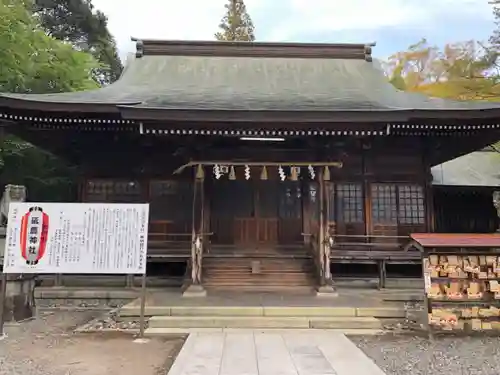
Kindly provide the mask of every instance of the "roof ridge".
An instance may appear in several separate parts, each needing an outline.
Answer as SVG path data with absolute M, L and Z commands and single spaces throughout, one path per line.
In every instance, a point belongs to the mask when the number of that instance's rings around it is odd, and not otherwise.
M 142 39 L 132 38 L 136 43 L 136 57 L 140 57 L 148 55 L 154 55 L 203 56 L 251 57 L 257 57 L 304 58 L 323 58 L 346 59 L 359 59 L 372 62 L 372 48 L 376 43 L 361 43 L 356 44 L 340 43 L 335 44 L 317 43 L 246 42 L 218 41 L 196 41 L 174 40 L 162 40 Z

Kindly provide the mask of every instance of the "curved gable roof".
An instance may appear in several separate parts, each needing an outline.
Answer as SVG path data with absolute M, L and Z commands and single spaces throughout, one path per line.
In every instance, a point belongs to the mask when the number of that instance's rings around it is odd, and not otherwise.
M 121 78 L 109 86 L 89 91 L 54 94 L 0 94 L 0 105 L 22 107 L 49 110 L 51 105 L 93 105 L 117 107 L 123 106 L 143 109 L 249 111 L 354 112 L 407 112 L 416 117 L 435 117 L 437 112 L 459 111 L 468 113 L 473 118 L 500 116 L 500 104 L 487 102 L 465 102 L 431 98 L 421 94 L 401 92 L 388 82 L 378 63 L 371 60 L 371 47 L 363 45 L 345 45 L 266 43 L 182 42 L 139 41 L 137 57 L 131 58 Z

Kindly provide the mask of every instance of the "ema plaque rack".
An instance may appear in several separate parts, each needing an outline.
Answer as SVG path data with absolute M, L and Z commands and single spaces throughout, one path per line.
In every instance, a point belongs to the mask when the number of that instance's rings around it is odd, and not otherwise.
M 500 249 L 496 249 L 495 253 L 489 252 L 470 252 L 464 253 L 438 252 L 428 253 L 423 262 L 427 300 L 428 325 L 430 330 L 445 331 L 461 331 L 465 332 L 478 331 L 490 331 L 494 330 L 500 332 Z
M 425 286 L 425 320 L 430 336 L 435 333 L 456 332 L 464 333 L 483 332 L 500 334 L 500 234 L 412 234 L 413 243 L 422 253 L 422 263 Z

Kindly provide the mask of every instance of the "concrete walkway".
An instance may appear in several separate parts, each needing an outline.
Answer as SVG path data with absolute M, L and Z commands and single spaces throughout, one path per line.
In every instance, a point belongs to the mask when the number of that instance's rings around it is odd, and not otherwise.
M 220 333 L 194 333 L 189 336 L 168 374 L 173 375 L 386 375 L 383 371 L 378 367 L 344 335 L 339 333 L 261 333 L 257 331 L 250 332 Z

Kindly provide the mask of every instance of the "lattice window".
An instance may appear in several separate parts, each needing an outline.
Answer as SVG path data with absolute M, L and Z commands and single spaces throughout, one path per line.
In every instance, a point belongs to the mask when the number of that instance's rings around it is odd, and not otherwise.
M 336 196 L 337 220 L 344 223 L 360 223 L 364 222 L 364 217 L 363 192 L 361 184 L 349 183 L 345 184 L 336 184 Z
M 396 224 L 398 219 L 397 202 L 397 195 L 396 186 L 392 184 L 372 184 L 371 188 L 372 208 L 372 218 L 375 223 L 379 223 Z
M 372 208 L 372 218 L 374 223 L 379 224 L 395 224 L 397 223 L 405 225 L 425 224 L 425 213 L 424 192 L 422 187 L 418 185 L 402 184 L 372 184 L 371 188 Z
M 138 181 L 125 181 L 103 180 L 88 180 L 86 186 L 86 196 L 85 198 L 86 202 L 105 203 L 137 203 L 142 202 L 141 187 Z
M 399 222 L 402 224 L 425 224 L 425 215 L 424 192 L 423 188 L 418 185 L 398 185 L 399 205 Z

